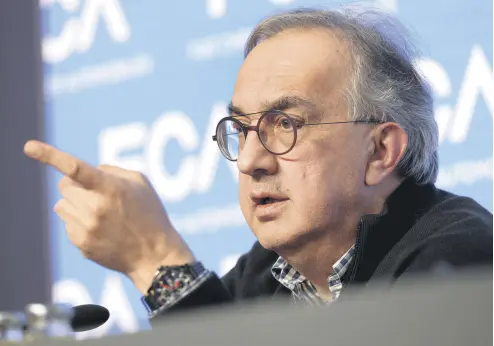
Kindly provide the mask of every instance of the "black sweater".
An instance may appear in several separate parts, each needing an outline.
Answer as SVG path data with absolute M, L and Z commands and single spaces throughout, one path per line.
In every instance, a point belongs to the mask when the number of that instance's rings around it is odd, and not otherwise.
M 470 198 L 463 197 L 438 189 L 431 184 L 419 186 L 408 180 L 403 182 L 387 200 L 387 212 L 380 216 L 374 215 L 365 216 L 359 221 L 355 250 L 355 256 L 342 280 L 344 287 L 351 286 L 364 287 L 374 282 L 393 282 L 397 279 L 418 273 L 430 273 L 440 266 L 445 264 L 451 268 L 464 268 L 472 266 L 492 266 L 492 255 L 493 217 L 491 213 Z M 192 293 L 180 301 L 172 310 L 214 304 L 232 302 L 265 296 L 277 296 L 290 293 L 285 287 L 275 280 L 271 273 L 271 267 L 278 258 L 278 254 L 265 250 L 257 241 L 251 250 L 240 258 L 235 267 L 221 279 L 214 275 Z

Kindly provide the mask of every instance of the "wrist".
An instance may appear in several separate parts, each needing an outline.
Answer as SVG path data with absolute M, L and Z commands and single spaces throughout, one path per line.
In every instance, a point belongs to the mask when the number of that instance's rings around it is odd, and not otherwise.
M 142 295 L 146 295 L 158 270 L 162 266 L 174 266 L 194 263 L 196 260 L 192 253 L 190 251 L 186 253 L 165 256 L 165 257 L 159 260 L 155 261 L 149 261 L 141 264 L 134 270 L 127 274 L 129 278 Z

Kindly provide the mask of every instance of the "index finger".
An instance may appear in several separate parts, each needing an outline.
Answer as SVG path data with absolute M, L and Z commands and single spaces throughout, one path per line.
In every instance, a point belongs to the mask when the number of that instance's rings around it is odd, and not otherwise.
M 35 140 L 31 140 L 26 143 L 24 147 L 24 151 L 27 156 L 40 162 L 50 165 L 66 176 L 78 183 L 87 188 L 92 188 L 101 183 L 102 177 L 102 171 L 75 157 L 48 144 Z

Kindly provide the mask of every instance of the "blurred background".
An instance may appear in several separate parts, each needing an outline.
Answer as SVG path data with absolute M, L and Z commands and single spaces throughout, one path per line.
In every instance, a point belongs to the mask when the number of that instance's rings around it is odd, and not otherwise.
M 239 256 L 250 248 L 255 241 L 238 207 L 236 167 L 224 159 L 211 138 L 218 120 L 226 115 L 237 72 L 243 60 L 243 45 L 250 31 L 261 18 L 278 11 L 303 6 L 334 8 L 346 3 L 341 1 L 271 0 L 203 0 L 199 1 L 119 0 L 16 0 L 0 2 L 0 72 L 1 162 L 0 173 L 3 201 L 0 227 L 4 240 L 0 246 L 2 282 L 1 306 L 42 299 L 75 304 L 94 303 L 104 305 L 112 314 L 110 321 L 96 330 L 82 334 L 81 338 L 146 329 L 148 325 L 139 294 L 125 277 L 89 262 L 68 242 L 62 224 L 51 209 L 59 198 L 56 184 L 61 177 L 52 170 L 45 170 L 22 156 L 22 144 L 29 138 L 40 138 L 95 165 L 105 163 L 145 172 L 156 188 L 174 223 L 198 257 L 209 267 L 222 274 L 232 267 Z M 492 15 L 494 6 L 491 0 L 460 1 L 442 0 L 381 0 L 358 3 L 392 12 L 410 28 L 423 55 L 416 62 L 430 83 L 435 95 L 435 112 L 440 134 L 440 170 L 437 187 L 472 197 L 492 212 L 493 207 L 492 160 L 494 99 Z

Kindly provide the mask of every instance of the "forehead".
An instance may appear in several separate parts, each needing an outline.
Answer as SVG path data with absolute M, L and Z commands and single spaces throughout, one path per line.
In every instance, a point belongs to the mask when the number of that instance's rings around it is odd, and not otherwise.
M 260 104 L 267 103 L 286 94 L 298 95 L 316 102 L 331 99 L 336 90 L 341 90 L 348 82 L 350 70 L 350 62 L 348 48 L 345 42 L 339 38 L 335 33 L 327 29 L 290 29 L 264 41 L 254 48 L 244 61 L 237 78 L 232 103 L 248 112 L 257 110 Z

